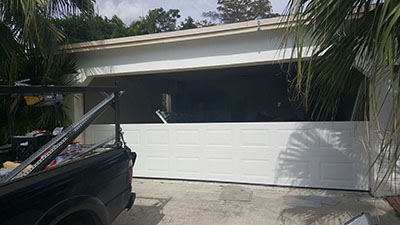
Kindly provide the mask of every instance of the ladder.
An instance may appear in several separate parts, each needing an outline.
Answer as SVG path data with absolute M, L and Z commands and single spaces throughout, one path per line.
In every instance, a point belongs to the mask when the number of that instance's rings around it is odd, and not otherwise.
M 44 169 L 58 154 L 64 150 L 67 145 L 71 143 L 80 133 L 88 127 L 93 120 L 100 116 L 114 101 L 117 101 L 118 97 L 123 93 L 121 92 L 111 94 L 85 114 L 82 118 L 71 125 L 61 133 L 55 137 L 49 142 L 43 146 L 23 162 L 16 168 L 9 173 L 0 180 L 0 184 L 8 182 L 13 179 L 26 176 L 31 173 L 37 171 Z M 21 171 L 31 164 L 34 163 L 30 169 L 26 173 Z M 44 154 L 47 150 L 48 152 Z M 42 157 L 39 159 L 40 155 Z

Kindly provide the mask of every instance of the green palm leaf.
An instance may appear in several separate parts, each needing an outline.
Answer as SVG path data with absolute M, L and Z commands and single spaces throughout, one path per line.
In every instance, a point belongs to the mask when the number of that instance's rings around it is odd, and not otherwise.
M 72 55 L 67 55 L 59 46 L 63 45 L 65 40 L 65 36 L 62 31 L 52 24 L 53 18 L 82 13 L 92 13 L 94 0 L 0 0 L 0 84 L 14 85 L 16 81 L 29 78 L 31 84 L 35 84 L 48 85 L 53 84 L 64 85 L 74 80 L 75 68 L 75 61 Z M 0 103 L 1 110 L 0 121 L 0 127 L 10 127 L 10 130 L 5 133 L 5 129 L 0 129 L 0 145 L 8 141 L 11 134 L 22 134 L 33 129 L 39 129 L 43 128 L 50 129 L 55 126 L 64 125 L 69 121 L 63 109 L 64 105 L 57 105 L 62 116 L 61 120 L 57 118 L 53 107 L 30 108 L 17 103 L 18 111 L 10 108 L 11 102 L 15 102 L 15 98 L 0 96 Z M 14 116 L 16 119 L 12 122 L 9 118 Z
M 369 106 L 369 112 L 364 112 L 365 120 L 369 120 L 379 132 L 381 144 L 374 163 L 378 165 L 378 173 L 383 174 L 377 187 L 384 183 L 395 170 L 400 154 L 399 146 L 400 126 L 400 94 L 399 90 L 400 76 L 398 68 L 400 61 L 400 0 L 380 0 L 376 1 L 368 0 L 290 0 L 286 9 L 288 29 L 287 36 L 295 34 L 294 50 L 293 55 L 297 57 L 298 68 L 296 77 L 293 81 L 297 91 L 297 95 L 311 112 L 315 118 L 326 117 L 334 118 L 337 111 L 339 102 L 349 83 L 352 83 L 356 73 L 361 72 L 365 75 L 364 104 Z M 306 58 L 302 55 L 306 51 L 312 51 L 311 56 Z M 302 40 L 310 40 L 310 47 L 306 47 Z M 382 116 L 385 112 L 388 117 L 387 121 L 382 121 Z

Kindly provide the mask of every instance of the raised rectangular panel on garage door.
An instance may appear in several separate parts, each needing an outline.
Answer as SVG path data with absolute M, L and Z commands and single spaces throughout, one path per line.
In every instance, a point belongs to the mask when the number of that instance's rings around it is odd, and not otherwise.
M 362 124 L 357 122 L 287 122 L 283 123 L 230 123 L 162 124 L 122 124 L 125 135 L 125 139 L 129 146 L 138 154 L 137 163 L 135 167 L 135 176 L 236 182 L 277 185 L 362 190 L 368 190 L 367 178 L 368 162 L 368 157 L 361 144 L 362 132 Z M 115 128 L 111 125 L 93 125 L 87 130 L 86 142 L 90 143 L 105 137 L 107 133 L 112 134 Z

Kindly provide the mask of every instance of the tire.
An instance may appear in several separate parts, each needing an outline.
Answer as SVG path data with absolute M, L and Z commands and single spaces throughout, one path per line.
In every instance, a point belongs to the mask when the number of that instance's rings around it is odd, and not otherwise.
M 92 216 L 88 213 L 84 212 L 77 212 L 70 215 L 63 219 L 55 225 L 101 225 L 98 223 L 96 223 Z

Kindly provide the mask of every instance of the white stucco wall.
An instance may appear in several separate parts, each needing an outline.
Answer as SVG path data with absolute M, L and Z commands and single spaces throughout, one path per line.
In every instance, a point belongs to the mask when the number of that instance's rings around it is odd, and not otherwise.
M 392 136 L 392 133 L 395 128 L 394 124 L 399 122 L 395 121 L 400 115 L 394 116 L 396 112 L 393 107 L 396 107 L 393 96 L 398 94 L 399 88 L 391 86 L 390 77 L 388 76 L 377 83 L 379 85 L 374 89 L 371 95 L 371 106 L 371 118 L 370 127 L 371 138 L 370 142 L 371 144 L 370 149 L 372 159 L 376 159 L 380 152 L 383 144 L 386 144 L 388 137 Z M 397 165 L 391 173 L 387 173 L 389 167 L 392 163 L 388 160 L 389 155 L 391 160 L 395 154 L 398 154 L 399 149 L 395 149 L 399 145 L 400 135 L 394 138 L 391 146 L 386 149 L 383 155 L 385 159 L 380 158 L 373 167 L 374 179 L 371 185 L 375 195 L 380 196 L 400 195 L 400 161 L 397 159 Z

